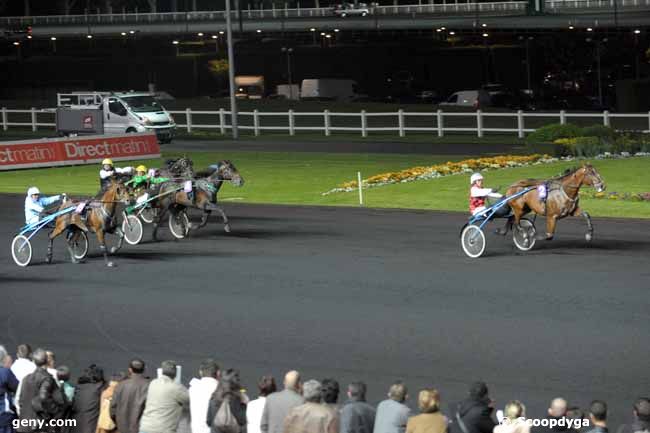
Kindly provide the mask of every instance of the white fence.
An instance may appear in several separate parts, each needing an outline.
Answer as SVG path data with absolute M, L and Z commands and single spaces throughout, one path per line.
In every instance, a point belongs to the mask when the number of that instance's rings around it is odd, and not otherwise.
M 535 130 L 530 124 L 566 123 L 572 119 L 592 120 L 591 124 L 598 123 L 621 130 L 644 132 L 650 132 L 650 113 L 611 113 L 607 111 L 595 113 L 551 112 L 486 112 L 479 110 L 472 112 L 454 112 L 438 110 L 434 112 L 406 112 L 402 110 L 395 112 L 331 112 L 327 110 L 320 112 L 298 112 L 291 110 L 284 112 L 262 112 L 255 110 L 251 112 L 238 112 L 239 130 L 252 131 L 256 137 L 264 131 L 287 132 L 291 137 L 300 131 L 322 132 L 326 137 L 335 132 L 359 133 L 363 137 L 367 137 L 370 132 L 395 133 L 404 138 L 408 132 L 427 133 L 441 137 L 449 133 L 474 133 L 479 137 L 483 137 L 485 133 L 500 133 L 515 134 L 520 138 Z M 183 122 L 177 121 L 177 127 L 184 129 L 189 133 L 195 130 L 218 130 L 223 135 L 232 128 L 229 122 L 231 113 L 223 109 L 216 111 L 197 111 L 189 108 L 182 111 L 169 111 L 179 119 L 183 118 Z M 42 110 L 34 108 L 27 110 L 8 109 L 3 107 L 0 111 L 2 128 L 5 132 L 11 127 L 27 127 L 34 131 L 38 131 L 40 127 L 55 128 L 54 113 L 50 108 Z M 621 122 L 612 126 L 612 121 Z M 43 121 L 46 116 L 50 122 Z

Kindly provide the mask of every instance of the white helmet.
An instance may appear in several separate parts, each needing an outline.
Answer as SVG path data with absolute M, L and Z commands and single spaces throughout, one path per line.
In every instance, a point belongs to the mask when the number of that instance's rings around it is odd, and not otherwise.
M 475 172 L 477 173 L 472 174 L 470 178 L 470 185 L 473 185 L 476 181 L 481 180 L 483 180 L 483 177 L 481 173 Z
M 27 194 L 29 196 L 36 194 L 39 194 L 40 196 L 40 192 L 38 188 L 34 186 L 28 189 Z

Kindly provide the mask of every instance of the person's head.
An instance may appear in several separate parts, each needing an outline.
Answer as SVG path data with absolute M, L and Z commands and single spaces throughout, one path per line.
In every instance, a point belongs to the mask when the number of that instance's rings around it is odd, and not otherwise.
M 337 403 L 340 390 L 339 383 L 335 380 L 331 378 L 326 378 L 321 381 L 322 397 L 323 403 L 333 404 Z
M 143 374 L 145 370 L 145 362 L 139 358 L 135 358 L 130 361 L 128 370 L 130 374 Z
M 399 381 L 393 384 L 389 389 L 388 396 L 389 398 L 398 402 L 403 402 L 407 399 L 408 391 L 406 385 Z
M 418 398 L 418 407 L 422 413 L 433 413 L 438 411 L 440 407 L 440 396 L 438 391 L 432 388 L 428 388 L 420 391 Z
M 126 379 L 127 377 L 126 373 L 122 371 L 118 371 L 120 372 L 112 373 L 110 381 L 113 383 L 118 383 Z
M 470 387 L 469 392 L 469 397 L 474 400 L 485 401 L 489 399 L 488 395 L 489 391 L 486 382 L 478 381 L 473 383 Z
M 139 176 L 145 176 L 147 173 L 147 167 L 143 165 L 139 165 L 136 169 L 136 175 Z
M 239 371 L 235 369 L 228 369 L 224 372 L 222 372 L 217 389 L 214 392 L 222 397 L 226 394 L 235 394 L 239 395 L 241 388 L 241 384 Z
M 10 361 L 10 357 L 4 346 L 0 345 L 0 367 L 10 368 L 9 367 Z
M 585 417 L 584 411 L 579 407 L 575 406 L 571 406 L 567 408 L 566 416 L 567 418 L 576 419 L 584 419 Z
M 91 364 L 90 366 L 85 369 L 83 373 L 78 379 L 78 384 L 93 383 L 104 383 L 105 381 L 103 369 L 95 364 Z
M 567 402 L 564 398 L 554 398 L 551 402 L 548 412 L 549 416 L 559 418 L 564 417 L 566 414 L 568 405 Z
M 54 352 L 48 350 L 46 351 L 47 361 L 47 367 L 50 368 L 55 368 L 56 359 L 55 356 Z
M 177 367 L 175 362 L 170 360 L 166 360 L 161 363 L 161 367 L 162 375 L 163 375 L 171 379 L 175 379 L 176 377 L 177 371 Z
M 66 382 L 70 380 L 70 371 L 68 367 L 64 365 L 60 365 L 62 366 L 57 367 L 57 380 Z
M 220 369 L 217 363 L 214 359 L 209 358 L 204 360 L 200 365 L 199 370 L 199 374 L 201 378 L 212 378 L 216 379 L 219 377 L 219 373 Z
M 26 344 L 22 344 L 17 347 L 16 356 L 19 359 L 28 359 L 31 357 L 32 351 L 30 345 Z
M 512 420 L 517 419 L 521 417 L 525 417 L 525 407 L 519 400 L 513 400 L 508 402 L 505 406 L 504 411 L 504 415 L 507 419 Z
M 259 395 L 262 397 L 265 397 L 272 393 L 276 392 L 277 388 L 275 380 L 272 376 L 263 376 L 258 382 Z
M 306 402 L 315 403 L 320 403 L 322 398 L 322 387 L 320 382 L 313 379 L 308 381 L 303 384 L 303 397 Z
M 634 405 L 634 409 L 633 411 L 635 416 L 638 420 L 643 421 L 650 422 L 650 399 L 643 397 L 638 399 Z
M 482 187 L 483 181 L 483 177 L 481 173 L 475 172 L 477 173 L 472 174 L 470 178 L 470 185 L 473 186 Z
M 102 168 L 107 171 L 109 171 L 113 170 L 113 163 L 111 159 L 107 158 L 102 161 Z
M 602 423 L 606 422 L 607 418 L 607 404 L 603 401 L 595 400 L 591 402 L 589 413 L 590 411 L 590 418 L 591 422 L 595 424 L 598 423 Z
M 28 189 L 27 194 L 33 201 L 37 201 L 39 199 L 40 195 L 40 191 L 37 187 L 33 186 Z
M 367 388 L 365 382 L 353 382 L 348 385 L 348 390 L 347 394 L 350 399 L 360 401 L 366 401 L 366 394 Z
M 47 363 L 47 356 L 46 351 L 40 348 L 35 349 L 32 354 L 32 359 L 36 367 L 45 367 Z
M 286 373 L 284 380 L 284 385 L 285 389 L 290 389 L 299 392 L 300 388 L 301 377 L 298 371 L 293 370 Z

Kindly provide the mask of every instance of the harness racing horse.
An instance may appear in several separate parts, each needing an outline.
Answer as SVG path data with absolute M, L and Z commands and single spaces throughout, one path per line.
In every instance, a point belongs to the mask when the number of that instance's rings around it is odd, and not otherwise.
M 115 231 L 119 238 L 118 246 L 113 248 L 112 253 L 121 248 L 124 236 L 121 229 L 117 224 L 116 211 L 118 203 L 126 203 L 129 198 L 128 192 L 122 183 L 113 181 L 102 195 L 99 201 L 90 201 L 86 206 L 91 208 L 87 210 L 85 221 L 78 212 L 71 212 L 58 217 L 55 222 L 55 228 L 49 235 L 49 240 L 47 256 L 47 263 L 51 263 L 53 250 L 53 240 L 65 231 L 69 232 L 66 237 L 68 250 L 73 263 L 79 263 L 74 254 L 72 246 L 80 236 L 79 231 L 91 231 L 95 233 L 105 260 L 106 265 L 110 267 L 114 266 L 113 262 L 108 260 L 105 238 L 105 234 Z M 60 209 L 69 208 L 75 204 L 68 200 L 61 204 Z
M 534 186 L 538 187 L 508 203 L 514 212 L 506 227 L 506 230 L 514 225 L 515 229 L 521 230 L 520 221 L 523 216 L 531 211 L 538 215 L 546 215 L 546 235 L 540 238 L 548 240 L 553 240 L 556 225 L 558 220 L 568 216 L 581 216 L 585 218 L 587 226 L 585 238 L 589 243 L 593 238 L 593 227 L 589 214 L 579 207 L 579 191 L 582 186 L 591 186 L 596 188 L 599 193 L 607 187 L 600 175 L 591 164 L 586 164 L 581 167 L 567 170 L 564 175 L 548 180 L 526 179 L 515 183 L 508 188 L 506 195 L 509 196 L 528 187 Z M 546 190 L 546 198 L 542 197 Z
M 167 211 L 174 213 L 186 208 L 195 208 L 203 211 L 202 219 L 197 228 L 201 228 L 205 226 L 212 211 L 218 211 L 222 217 L 225 231 L 230 233 L 230 228 L 227 216 L 221 207 L 217 206 L 217 194 L 224 181 L 230 181 L 234 185 L 239 187 L 244 184 L 244 180 L 231 161 L 223 160 L 208 170 L 197 173 L 198 176 L 207 176 L 197 178 L 194 182 L 195 187 L 191 194 L 183 190 L 182 183 L 170 182 L 163 185 L 157 193 L 161 196 L 153 205 L 159 210 L 154 220 L 153 239 L 157 239 L 157 232 L 160 222 Z M 194 228 L 191 223 L 188 229 Z

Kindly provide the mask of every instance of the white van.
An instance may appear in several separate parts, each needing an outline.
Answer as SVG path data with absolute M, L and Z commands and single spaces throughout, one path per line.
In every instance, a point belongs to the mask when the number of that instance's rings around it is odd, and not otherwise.
M 356 96 L 356 83 L 354 80 L 344 79 L 304 79 L 302 82 L 301 91 L 300 95 L 301 99 L 311 99 L 334 100 L 348 101 Z
M 486 107 L 490 105 L 490 94 L 485 90 L 465 90 L 453 93 L 446 101 L 439 104 L 441 106 L 447 106 L 470 107 L 477 109 Z
M 57 98 L 58 106 L 73 109 L 98 109 L 102 111 L 104 133 L 111 134 L 120 134 L 134 132 L 155 132 L 160 143 L 168 143 L 172 141 L 176 125 L 172 116 L 156 99 L 154 94 L 146 92 L 120 92 L 116 93 L 98 92 L 59 94 Z

